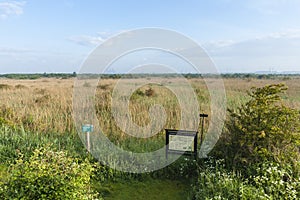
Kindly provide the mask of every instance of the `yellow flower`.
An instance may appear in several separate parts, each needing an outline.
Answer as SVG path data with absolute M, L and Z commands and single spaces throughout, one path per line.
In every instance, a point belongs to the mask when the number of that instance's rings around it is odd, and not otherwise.
M 264 131 L 261 131 L 260 136 L 259 134 L 259 138 L 265 138 L 266 135 Z

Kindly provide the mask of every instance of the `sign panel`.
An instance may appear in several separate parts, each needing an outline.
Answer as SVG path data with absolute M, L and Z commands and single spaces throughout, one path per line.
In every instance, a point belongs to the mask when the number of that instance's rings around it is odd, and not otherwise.
M 194 151 L 194 137 L 192 136 L 174 135 L 170 135 L 169 138 L 169 150 L 186 151 Z
M 93 132 L 94 127 L 92 126 L 94 125 L 86 124 L 82 126 L 82 132 Z
M 177 154 L 194 155 L 196 158 L 197 152 L 197 141 L 198 133 L 197 131 L 177 130 L 169 129 L 165 129 L 166 133 L 166 157 L 168 157 L 168 154 L 173 153 Z

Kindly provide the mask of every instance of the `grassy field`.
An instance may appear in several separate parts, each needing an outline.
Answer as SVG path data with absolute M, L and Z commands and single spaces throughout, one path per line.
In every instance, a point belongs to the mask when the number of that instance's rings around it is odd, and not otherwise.
M 138 181 L 129 181 L 131 182 L 122 181 L 115 183 L 108 184 L 104 186 L 107 190 L 106 189 L 107 194 L 103 197 L 108 200 L 129 200 L 133 199 L 138 200 L 159 200 L 163 199 L 168 200 L 180 200 L 185 199 L 189 196 L 190 184 L 186 183 L 183 183 L 179 181 L 162 180 L 158 180 L 148 179 L 150 180 Z
M 33 80 L 16 80 L 4 78 L 0 80 L 0 88 L 1 116 L 4 117 L 15 125 L 22 125 L 26 129 L 35 132 L 43 133 L 47 132 L 64 133 L 74 131 L 74 127 L 72 115 L 72 99 L 74 79 L 54 79 L 48 78 Z M 170 128 L 176 128 L 178 119 L 180 112 L 176 98 L 170 91 L 159 85 L 148 85 L 141 88 L 132 95 L 131 100 L 130 109 L 132 116 L 132 120 L 139 125 L 144 125 L 149 123 L 148 109 L 151 105 L 158 104 L 162 104 L 167 112 L 168 119 L 166 126 Z M 289 79 L 224 79 L 224 83 L 227 97 L 227 107 L 231 108 L 235 108 L 247 100 L 246 91 L 254 87 L 260 87 L 268 84 L 279 83 L 285 83 L 289 88 L 285 97 L 289 105 L 298 108 L 300 107 L 300 88 L 299 77 L 294 77 Z M 105 127 L 104 130 L 112 129 L 113 132 L 119 132 L 111 122 L 110 107 L 111 94 L 116 81 L 113 79 L 101 79 L 96 93 L 97 101 L 96 109 L 100 111 L 98 115 L 101 125 Z M 190 79 L 189 81 L 196 93 L 200 104 L 201 112 L 210 113 L 210 98 L 205 83 L 202 79 Z M 144 96 L 145 91 L 150 88 L 155 92 L 149 96 Z M 176 79 L 170 79 L 169 82 L 176 82 Z
M 20 80 L 1 78 L 0 83 L 0 176 L 4 181 L 7 176 L 8 166 L 16 161 L 19 151 L 29 158 L 34 149 L 50 144 L 57 150 L 68 151 L 71 157 L 83 159 L 87 158 L 95 162 L 87 153 L 77 134 L 72 114 L 73 87 L 74 79 L 44 78 L 33 80 Z M 116 174 L 116 180 L 111 182 L 112 175 L 107 175 L 107 171 L 99 171 L 104 173 L 100 186 L 96 180 L 95 187 L 102 195 L 106 199 L 187 199 L 193 179 L 186 174 L 173 178 L 181 170 L 171 166 L 170 169 L 166 169 L 137 180 L 138 175 L 126 174 L 119 172 L 111 172 Z M 164 131 L 162 128 L 155 136 L 148 139 L 133 138 L 120 129 L 113 119 L 110 106 L 112 93 L 117 82 L 115 79 L 101 79 L 97 87 L 95 108 L 100 126 L 109 139 L 117 145 L 126 150 L 137 152 L 149 152 L 161 148 L 164 144 Z M 159 104 L 163 106 L 167 116 L 164 128 L 178 129 L 181 115 L 180 107 L 175 95 L 162 84 L 148 84 L 135 91 L 130 98 L 129 109 L 133 122 L 141 126 L 145 126 L 150 122 L 149 107 Z M 300 77 L 295 76 L 288 78 L 257 79 L 253 78 L 229 78 L 223 79 L 226 91 L 228 108 L 235 109 L 245 103 L 249 98 L 245 92 L 253 87 L 261 87 L 268 84 L 285 83 L 288 87 L 287 93 L 282 96 L 288 106 L 300 110 Z M 210 96 L 203 79 L 187 79 L 195 91 L 199 104 L 199 112 L 210 113 Z M 169 78 L 164 81 L 176 84 L 176 78 Z M 206 122 L 205 130 L 207 130 L 210 119 L 209 117 Z M 123 180 L 123 176 L 130 177 L 129 181 Z M 209 78 L 205 81 L 214 81 L 214 78 Z M 87 83 L 84 87 L 91 87 Z M 133 78 L 133 82 L 139 81 Z

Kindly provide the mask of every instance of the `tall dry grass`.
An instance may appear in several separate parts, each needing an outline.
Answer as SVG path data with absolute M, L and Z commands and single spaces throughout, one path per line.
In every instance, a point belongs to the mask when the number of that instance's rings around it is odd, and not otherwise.
M 36 80 L 9 80 L 0 80 L 2 84 L 8 85 L 10 89 L 0 89 L 0 117 L 4 118 L 13 124 L 18 126 L 22 126 L 27 131 L 43 133 L 46 132 L 56 132 L 61 133 L 73 131 L 72 108 L 72 88 L 73 80 L 42 79 Z
M 24 127 L 27 131 L 43 133 L 49 133 L 53 132 L 58 133 L 74 132 L 75 128 L 72 113 L 72 98 L 74 79 L 52 79 L 22 80 L 0 79 L 0 116 L 15 125 Z M 164 128 L 178 128 L 182 112 L 176 96 L 162 84 L 148 84 L 136 90 L 130 98 L 129 108 L 132 122 L 140 126 L 147 126 L 150 122 L 149 109 L 155 105 L 161 105 L 165 109 L 166 121 Z M 285 97 L 288 104 L 296 108 L 300 108 L 300 77 L 295 77 L 287 80 L 278 79 L 272 80 L 246 79 L 224 79 L 224 83 L 226 88 L 227 102 L 227 106 L 231 108 L 237 107 L 247 100 L 246 91 L 253 87 L 258 87 L 273 83 L 285 82 L 289 89 Z M 96 104 L 95 106 L 100 126 L 106 134 L 113 136 L 114 134 L 125 138 L 125 133 L 119 128 L 114 119 L 111 112 L 111 95 L 118 80 L 108 79 L 104 79 L 99 82 L 96 94 Z M 199 108 L 198 112 L 210 113 L 210 95 L 203 79 L 190 79 L 189 82 L 196 93 L 199 104 Z M 176 84 L 176 79 L 167 79 L 166 82 Z

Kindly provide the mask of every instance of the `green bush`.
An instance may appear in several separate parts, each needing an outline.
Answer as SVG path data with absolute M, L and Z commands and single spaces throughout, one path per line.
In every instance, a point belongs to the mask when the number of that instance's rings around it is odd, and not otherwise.
M 257 189 L 259 191 L 263 191 L 268 199 L 288 199 L 290 200 L 295 199 L 295 200 L 300 198 L 300 178 L 295 178 L 292 176 L 292 172 L 286 169 L 282 168 L 279 164 L 271 163 L 265 163 L 256 169 L 257 175 L 252 177 L 252 181 Z
M 10 175 L 5 182 L 0 184 L 0 198 L 3 199 L 75 199 L 96 199 L 98 195 L 90 189 L 90 179 L 93 172 L 93 166 L 88 161 L 80 162 L 78 160 L 68 156 L 66 152 L 62 151 L 57 152 L 50 149 L 50 147 L 46 147 L 44 148 L 36 149 L 31 157 L 26 161 L 21 154 L 15 164 L 11 165 L 9 172 Z
M 264 163 L 255 169 L 256 173 L 257 174 L 245 179 L 242 174 L 235 171 L 229 171 L 225 169 L 222 160 L 212 161 L 205 163 L 205 167 L 199 168 L 199 173 L 197 181 L 193 186 L 193 196 L 195 200 L 214 199 L 241 199 L 245 200 L 252 199 L 264 200 L 275 199 L 282 199 L 295 200 L 300 198 L 300 178 L 293 178 L 291 171 L 284 169 L 277 164 L 273 163 Z
M 78 135 L 74 133 L 67 133 L 63 134 L 59 133 L 42 133 L 26 131 L 23 127 L 18 127 L 13 125 L 9 126 L 10 123 L 6 123 L 1 125 L 1 116 L 0 119 L 0 163 L 8 165 L 13 162 L 18 158 L 18 152 L 22 152 L 24 160 L 28 160 L 30 156 L 32 156 L 34 149 L 42 147 L 50 143 L 54 149 L 61 150 L 67 150 L 69 155 L 73 157 L 79 158 L 82 160 L 87 158 L 92 161 L 91 157 L 87 157 L 86 150 L 80 139 Z
M 253 185 L 249 184 L 248 179 L 244 180 L 242 175 L 234 171 L 229 171 L 225 170 L 224 165 L 224 160 L 214 160 L 210 159 L 205 162 L 204 166 L 198 170 L 198 178 L 196 182 L 193 186 L 193 199 L 197 200 L 201 200 L 214 199 L 214 200 L 221 199 L 226 199 L 230 200 L 235 199 L 264 199 L 265 194 L 262 189 L 262 191 L 257 190 Z
M 280 163 L 283 165 L 292 165 L 296 171 L 299 171 L 300 150 L 299 152 L 300 142 L 300 114 L 298 110 L 285 106 L 281 96 L 287 88 L 282 84 L 274 84 L 259 88 L 254 88 L 248 93 L 251 99 L 245 104 L 240 107 L 235 111 L 233 110 L 229 110 L 229 119 L 226 125 L 227 130 L 222 136 L 216 148 L 214 153 L 221 157 L 226 159 L 228 164 L 238 169 L 244 168 L 247 169 L 251 165 L 268 161 Z
M 288 89 L 282 84 L 274 84 L 259 88 L 254 88 L 248 92 L 250 100 L 236 110 L 229 110 L 229 119 L 226 125 L 226 129 L 211 155 L 223 158 L 226 162 L 227 170 L 232 169 L 228 174 L 224 167 L 219 169 L 206 169 L 200 173 L 194 192 L 196 199 L 300 199 L 300 181 L 299 177 L 300 167 L 300 114 L 299 110 L 287 107 L 282 100 L 282 94 Z M 232 173 L 237 171 L 240 173 Z

